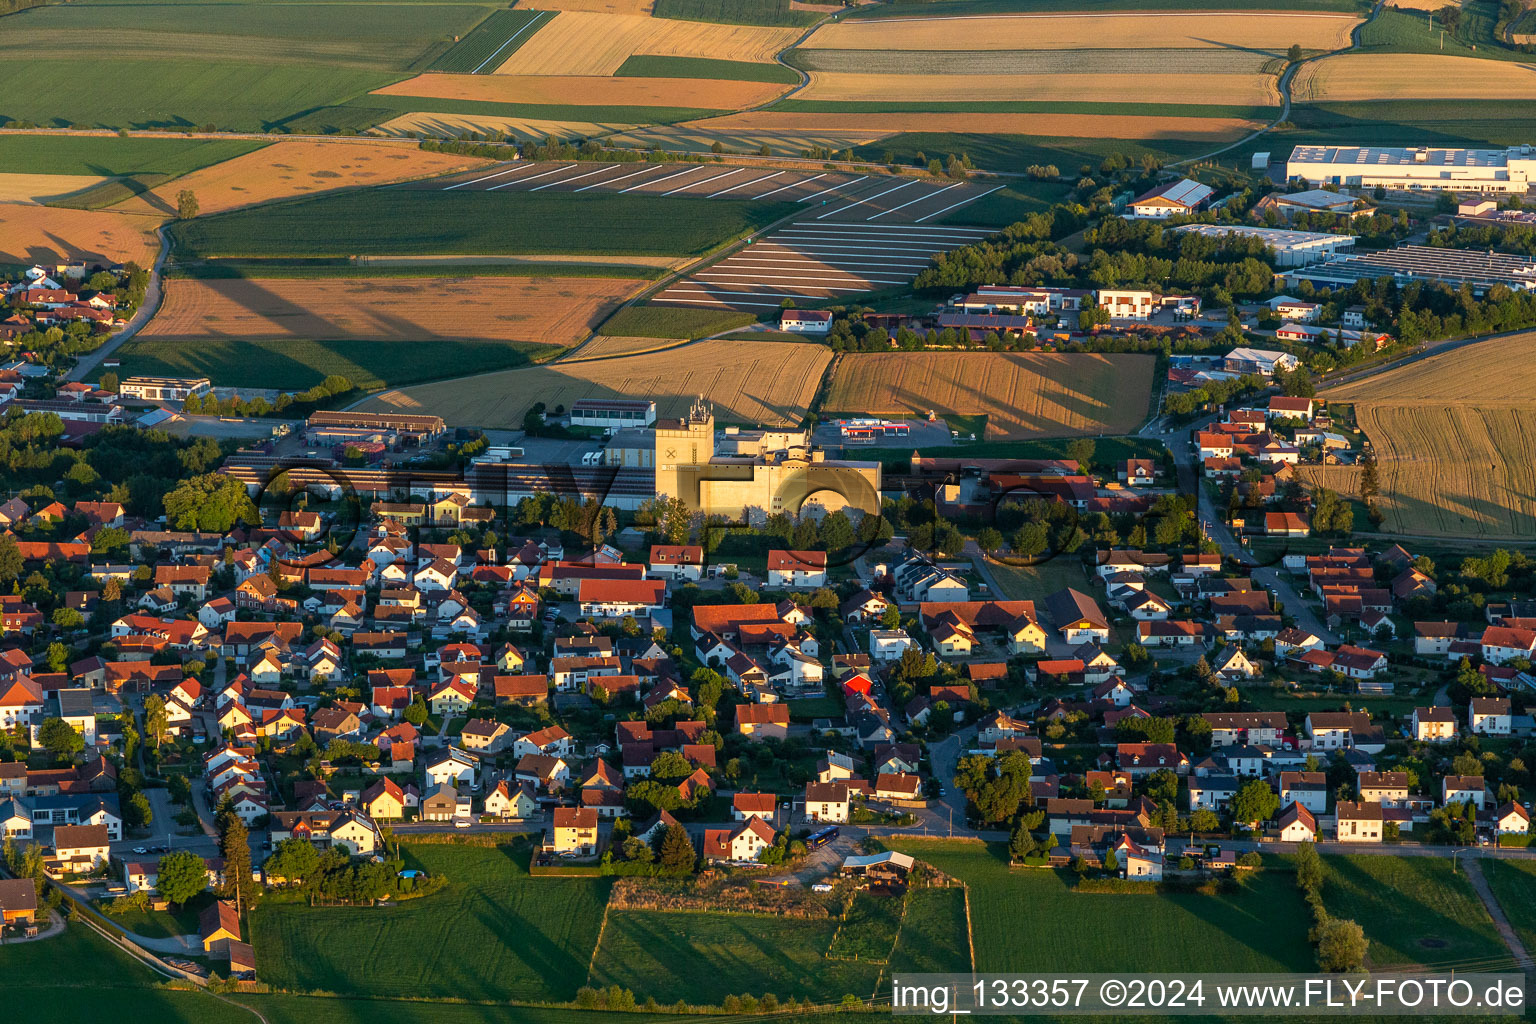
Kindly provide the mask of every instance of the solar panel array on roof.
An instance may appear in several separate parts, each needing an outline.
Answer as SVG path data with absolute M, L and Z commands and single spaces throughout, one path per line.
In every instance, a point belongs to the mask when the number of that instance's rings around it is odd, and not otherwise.
M 1318 264 L 1294 273 L 1292 277 L 1345 282 L 1389 276 L 1407 280 L 1442 281 L 1455 284 L 1468 283 L 1481 288 L 1502 284 L 1515 289 L 1536 290 L 1536 261 L 1520 255 L 1476 250 L 1458 250 L 1424 246 L 1404 245 L 1393 249 L 1361 253 Z

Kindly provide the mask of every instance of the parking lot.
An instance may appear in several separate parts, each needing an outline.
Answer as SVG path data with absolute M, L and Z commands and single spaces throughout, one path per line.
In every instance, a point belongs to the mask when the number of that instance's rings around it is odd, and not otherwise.
M 654 303 L 738 309 L 753 312 L 779 307 L 786 298 L 799 302 L 814 302 L 909 285 L 914 275 L 930 264 L 934 253 L 968 244 L 988 235 L 988 229 L 836 221 L 810 218 L 785 226 L 659 293 Z
M 482 169 L 407 187 L 447 190 L 632 194 L 686 198 L 721 198 L 803 203 L 816 212 L 807 215 L 812 220 L 844 219 L 867 223 L 886 222 L 925 223 L 959 209 L 1001 187 L 975 182 L 824 171 L 786 170 L 713 164 L 565 162 L 520 162 L 490 170 Z

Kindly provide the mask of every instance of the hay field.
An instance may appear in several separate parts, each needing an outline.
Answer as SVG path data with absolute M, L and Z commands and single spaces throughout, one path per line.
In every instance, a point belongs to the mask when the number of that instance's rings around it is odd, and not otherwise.
M 1005 439 L 1130 432 L 1146 419 L 1155 358 L 1147 355 L 922 352 L 904 353 L 847 354 L 840 357 L 826 404 L 828 411 L 897 416 L 924 415 L 931 410 L 941 415 L 988 416 L 986 437 Z
M 588 12 L 615 15 L 634 15 L 647 16 L 651 14 L 654 6 L 654 0 L 537 0 L 537 7 L 542 10 Z
M 442 138 L 456 139 L 466 132 L 480 134 L 489 133 L 513 137 L 520 142 L 542 142 L 552 136 L 560 140 L 579 139 L 632 130 L 637 126 L 629 123 L 555 120 L 472 114 L 410 113 L 393 118 L 369 130 L 370 134 L 401 137 L 409 137 L 419 133 Z
M 843 113 L 807 113 L 769 110 L 748 112 L 688 122 L 676 127 L 681 131 L 802 134 L 820 132 L 866 133 L 872 137 L 907 132 L 1002 134 L 1129 140 L 1171 139 L 1224 142 L 1234 140 L 1262 126 L 1260 122 L 1237 118 L 1005 113 L 891 113 L 871 112 Z
M 784 85 L 754 82 L 679 78 L 648 78 L 552 75 L 461 75 L 425 74 L 375 91 L 380 94 L 447 99 L 547 105 L 622 106 L 648 106 L 730 110 L 766 103 L 787 89 Z
M 579 341 L 642 283 L 630 279 L 487 277 L 463 276 L 436 278 L 226 279 L 177 279 L 167 283 L 164 304 L 139 337 L 193 343 L 203 339 L 285 339 L 411 341 L 527 341 L 566 347 Z
M 465 380 L 387 391 L 359 406 L 363 410 L 419 411 L 437 413 L 456 425 L 516 428 L 533 402 L 570 405 L 580 398 L 641 397 L 656 399 L 659 416 L 681 416 L 696 394 L 715 404 L 717 420 L 783 426 L 798 425 L 804 417 L 832 353 L 823 344 L 709 340 L 672 349 L 605 360 L 558 363 L 487 374 Z
M 0 173 L 0 202 L 42 203 L 96 187 L 114 179 L 107 176 L 84 175 L 12 173 Z
M 1310 62 L 1301 67 L 1292 88 L 1296 100 L 1317 102 L 1418 99 L 1467 100 L 1536 100 L 1536 67 L 1530 64 L 1434 54 L 1388 53 L 1352 53 Z
M 416 178 L 434 176 L 492 163 L 484 158 L 425 152 L 412 143 L 301 141 L 279 141 L 263 149 L 189 173 L 147 193 L 115 206 L 116 211 L 170 216 L 175 213 L 177 193 L 190 188 L 197 196 L 202 214 L 210 214 L 270 200 L 357 186 L 376 185 Z
M 1331 50 L 1348 46 L 1351 30 L 1361 19 L 1347 14 L 1268 12 L 1209 14 L 1116 12 L 1110 13 L 1010 15 L 992 17 L 856 19 L 831 23 L 817 30 L 801 47 L 865 50 L 1030 50 L 1096 48 L 1239 48 L 1282 54 L 1294 42 L 1306 49 Z
M 632 15 L 612 15 L 567 10 L 554 17 L 496 71 L 504 75 L 549 75 L 610 76 L 634 54 L 770 62 L 776 53 L 792 44 L 801 31 L 794 29 L 699 23 Z
M 1280 101 L 1273 76 L 1258 74 L 1211 74 L 1198 77 L 1198 92 L 1191 87 L 1192 78 L 1183 74 L 1018 74 L 956 75 L 819 72 L 811 72 L 811 83 L 794 98 L 798 100 L 854 102 L 943 102 L 962 103 L 984 97 L 989 101 L 1122 102 L 1184 104 L 1217 97 L 1225 104 L 1252 106 L 1277 105 Z
M 1331 404 L 1353 403 L 1357 424 L 1367 433 L 1376 453 L 1386 531 L 1437 536 L 1469 536 L 1502 539 L 1536 538 L 1536 386 L 1536 375 L 1527 357 L 1536 334 L 1528 333 L 1470 345 L 1322 392 Z
M 135 216 L 115 212 L 43 207 L 30 203 L 0 202 L 0 262 L 26 264 L 83 260 L 87 262 L 110 263 L 134 261 L 147 268 L 153 264 L 159 245 L 154 229 L 163 221 L 162 217 Z

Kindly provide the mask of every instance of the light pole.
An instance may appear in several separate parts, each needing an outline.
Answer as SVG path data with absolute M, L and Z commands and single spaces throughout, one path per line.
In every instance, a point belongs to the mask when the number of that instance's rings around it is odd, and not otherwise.
M 1457 858 L 1461 852 L 1465 852 L 1461 847 L 1453 851 L 1452 855 L 1453 875 L 1457 873 Z

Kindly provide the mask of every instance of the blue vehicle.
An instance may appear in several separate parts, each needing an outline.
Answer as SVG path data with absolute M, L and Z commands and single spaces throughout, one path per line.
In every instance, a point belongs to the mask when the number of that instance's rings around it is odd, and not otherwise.
M 813 849 L 819 847 L 836 839 L 840 831 L 837 826 L 830 826 L 813 833 L 807 840 L 807 847 Z

